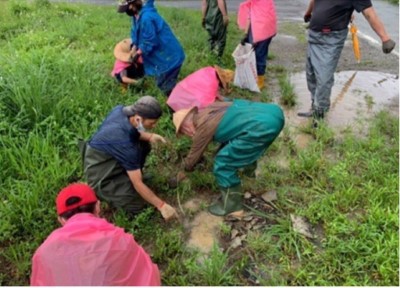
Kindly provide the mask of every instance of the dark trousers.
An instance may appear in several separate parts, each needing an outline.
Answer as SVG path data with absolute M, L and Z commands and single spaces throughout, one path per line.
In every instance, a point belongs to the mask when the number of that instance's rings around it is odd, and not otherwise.
M 130 215 L 134 215 L 138 213 L 146 207 L 147 203 L 136 191 L 126 171 L 113 157 L 108 154 L 93 148 L 84 142 L 80 144 L 81 148 L 81 153 L 83 158 L 84 174 L 88 183 L 95 191 L 97 196 L 101 201 L 105 201 L 113 207 L 123 210 Z M 141 161 L 141 166 L 143 167 L 146 157 L 152 148 L 147 142 L 141 141 L 140 146 L 142 156 Z
M 181 68 L 181 65 L 179 66 L 159 75 L 160 76 L 156 76 L 156 81 L 157 85 L 162 92 L 168 97 L 177 83 L 177 79 Z
M 255 47 L 256 65 L 257 71 L 257 75 L 261 76 L 265 74 L 267 63 L 267 59 L 269 48 L 269 46 L 274 36 L 271 37 L 267 39 L 256 43 Z M 252 44 L 254 44 L 251 30 L 250 26 L 249 31 L 248 42 Z

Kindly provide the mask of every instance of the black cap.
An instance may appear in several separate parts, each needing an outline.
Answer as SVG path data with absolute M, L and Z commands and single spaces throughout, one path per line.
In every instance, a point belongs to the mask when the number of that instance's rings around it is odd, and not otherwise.
M 129 5 L 135 1 L 136 0 L 127 0 L 129 1 L 125 1 L 121 3 L 119 3 L 117 11 L 119 13 L 126 13 L 124 12 L 128 11 Z

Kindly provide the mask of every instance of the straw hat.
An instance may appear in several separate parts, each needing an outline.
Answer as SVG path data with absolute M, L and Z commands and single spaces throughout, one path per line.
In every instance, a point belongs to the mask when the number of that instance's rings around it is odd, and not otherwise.
M 116 45 L 114 49 L 114 54 L 115 58 L 121 61 L 126 62 L 130 62 L 131 58 L 130 47 L 131 43 L 131 39 L 129 38 L 123 40 Z
M 187 109 L 183 109 L 179 110 L 173 114 L 173 122 L 176 128 L 176 135 L 179 135 L 180 133 L 179 131 L 183 122 L 185 121 L 186 117 L 192 113 L 193 112 L 197 112 L 198 108 L 195 106 Z
M 220 80 L 224 90 L 227 92 L 229 91 L 229 85 L 232 81 L 233 82 L 234 75 L 234 71 L 227 69 L 223 69 L 220 67 L 216 65 L 215 64 L 214 69 L 215 69 L 219 79 Z

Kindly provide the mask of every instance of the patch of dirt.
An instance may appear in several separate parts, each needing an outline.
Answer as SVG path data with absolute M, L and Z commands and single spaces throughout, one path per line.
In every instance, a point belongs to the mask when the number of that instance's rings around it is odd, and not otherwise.
M 208 254 L 212 249 L 213 245 L 218 242 L 218 234 L 220 227 L 223 222 L 223 218 L 215 216 L 205 211 L 202 211 L 196 215 L 187 228 L 191 229 L 190 236 L 187 245 L 190 248 L 194 248 L 198 250 L 204 254 Z

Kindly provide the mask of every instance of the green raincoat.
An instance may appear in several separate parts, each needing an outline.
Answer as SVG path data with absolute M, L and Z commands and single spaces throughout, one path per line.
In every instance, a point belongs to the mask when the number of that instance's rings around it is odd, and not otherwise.
M 220 122 L 214 135 L 214 141 L 223 143 L 223 147 L 219 151 L 216 156 L 214 162 L 214 174 L 220 187 L 227 188 L 235 186 L 241 183 L 240 179 L 237 174 L 238 169 L 253 165 L 259 159 L 280 133 L 284 126 L 284 115 L 282 110 L 278 105 L 247 101 L 248 100 L 234 100 L 233 104 L 228 108 Z

